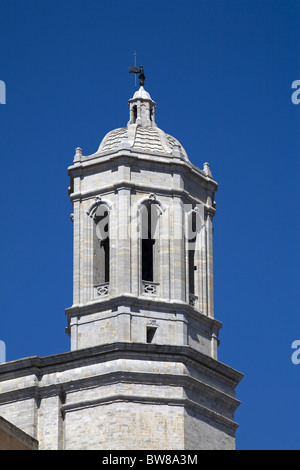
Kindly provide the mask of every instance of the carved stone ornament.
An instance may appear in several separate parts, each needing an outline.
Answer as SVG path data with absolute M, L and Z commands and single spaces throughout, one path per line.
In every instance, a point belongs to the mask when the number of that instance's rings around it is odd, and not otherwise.
M 156 195 L 154 193 L 150 193 L 149 198 L 150 202 L 156 202 Z
M 87 215 L 93 219 L 95 219 L 96 213 L 96 211 L 98 207 L 102 202 L 102 200 L 101 196 L 96 196 L 95 201 L 86 212 Z
M 147 321 L 147 326 L 158 327 L 158 325 L 156 319 L 149 319 L 148 323 Z

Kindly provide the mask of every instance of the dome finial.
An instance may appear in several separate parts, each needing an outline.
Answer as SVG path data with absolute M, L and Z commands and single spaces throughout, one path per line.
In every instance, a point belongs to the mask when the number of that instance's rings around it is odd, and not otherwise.
M 139 74 L 140 86 L 144 87 L 145 76 L 143 68 L 143 65 L 139 66 L 141 67 L 139 69 L 136 65 L 128 68 L 130 74 L 131 73 Z

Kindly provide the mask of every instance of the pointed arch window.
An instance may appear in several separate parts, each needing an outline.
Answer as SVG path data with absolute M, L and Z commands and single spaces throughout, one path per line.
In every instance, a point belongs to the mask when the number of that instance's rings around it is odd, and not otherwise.
M 156 294 L 159 277 L 159 245 L 158 228 L 160 211 L 159 210 L 158 205 L 150 201 L 142 205 L 141 210 L 141 228 L 142 226 L 141 235 L 141 273 L 144 293 L 151 294 Z
M 196 232 L 196 215 L 193 211 L 190 215 L 189 235 L 188 244 L 188 261 L 189 283 L 189 293 L 194 294 L 195 294 L 195 254 Z
M 188 271 L 188 291 L 189 297 L 188 301 L 191 306 L 195 307 L 198 299 L 197 295 L 195 295 L 195 272 L 197 268 L 195 257 L 196 244 L 197 240 L 197 221 L 196 219 L 197 215 L 195 210 L 192 210 L 188 215 L 188 226 L 187 245 L 188 255 L 187 253 Z
M 142 280 L 147 281 L 154 281 L 154 250 L 155 240 L 152 228 L 152 207 L 149 203 L 143 207 L 142 214 Z
M 110 252 L 109 221 L 109 208 L 104 204 L 99 204 L 93 214 L 94 223 L 93 230 L 93 281 L 96 297 L 101 297 L 109 293 L 110 271 Z

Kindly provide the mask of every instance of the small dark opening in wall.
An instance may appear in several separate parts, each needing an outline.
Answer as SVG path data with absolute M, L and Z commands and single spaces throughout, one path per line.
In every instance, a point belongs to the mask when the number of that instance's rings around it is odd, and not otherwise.
M 133 106 L 133 119 L 134 123 L 136 122 L 137 118 L 137 106 L 135 106 L 137 105 Z
M 150 120 L 153 121 L 153 108 L 151 105 L 150 110 Z
M 109 237 L 106 237 L 104 241 L 103 239 L 101 242 L 101 246 L 103 247 L 104 253 L 104 282 L 109 282 Z
M 147 327 L 147 336 L 146 334 L 147 338 L 147 343 L 152 343 L 153 340 L 157 329 L 156 327 Z
M 147 281 L 154 282 L 154 251 L 155 239 L 152 238 L 156 220 L 153 220 L 151 206 L 149 203 L 148 205 L 144 206 L 142 214 L 142 226 L 143 224 L 142 231 L 143 229 L 142 236 L 142 280 Z

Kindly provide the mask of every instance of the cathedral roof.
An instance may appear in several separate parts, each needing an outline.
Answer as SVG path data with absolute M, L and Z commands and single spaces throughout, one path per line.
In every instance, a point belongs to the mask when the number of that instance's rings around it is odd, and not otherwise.
M 189 161 L 186 151 L 177 139 L 161 130 L 155 122 L 155 110 L 156 104 L 151 98 L 149 93 L 141 86 L 129 101 L 130 113 L 130 119 L 126 127 L 115 129 L 107 133 L 100 145 L 97 153 L 105 152 L 109 152 L 123 148 L 127 148 L 136 151 L 148 152 L 178 157 L 183 159 Z
M 120 128 L 108 132 L 102 141 L 97 152 L 103 152 L 117 150 L 121 144 L 128 144 L 129 147 L 136 151 L 141 150 L 145 152 L 149 151 L 150 152 L 165 154 L 172 154 L 175 149 L 180 151 L 185 159 L 189 160 L 185 150 L 178 140 L 172 136 L 167 134 L 159 128 L 155 128 L 148 126 L 143 127 L 139 125 L 132 124 L 130 130 L 128 127 Z

